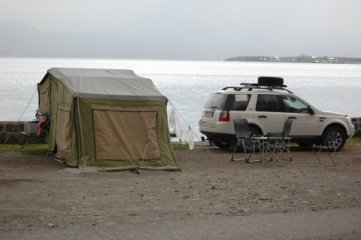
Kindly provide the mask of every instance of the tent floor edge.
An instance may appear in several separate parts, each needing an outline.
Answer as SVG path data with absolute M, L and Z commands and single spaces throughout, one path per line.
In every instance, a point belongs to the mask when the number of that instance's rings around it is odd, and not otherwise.
M 133 171 L 145 170 L 158 171 L 168 171 L 172 172 L 181 171 L 181 169 L 177 167 L 143 167 L 139 168 L 129 167 L 97 167 L 101 170 L 99 171 L 107 172 L 111 172 L 128 170 Z

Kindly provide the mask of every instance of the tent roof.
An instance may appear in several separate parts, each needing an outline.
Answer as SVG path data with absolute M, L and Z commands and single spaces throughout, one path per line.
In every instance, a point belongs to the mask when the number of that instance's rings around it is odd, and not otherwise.
M 137 76 L 132 70 L 116 69 L 97 69 L 75 68 L 53 68 L 48 70 L 47 74 L 43 80 L 46 79 L 49 74 L 63 83 L 67 87 L 74 97 L 95 98 L 121 99 L 132 100 L 158 100 L 167 101 L 167 98 L 159 92 L 151 80 Z

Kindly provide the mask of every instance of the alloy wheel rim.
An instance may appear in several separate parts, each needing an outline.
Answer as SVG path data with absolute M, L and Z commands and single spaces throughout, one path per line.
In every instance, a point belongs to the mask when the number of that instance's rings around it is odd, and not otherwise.
M 338 132 L 337 131 L 333 131 L 328 134 L 327 141 L 327 145 L 331 147 L 337 148 L 341 146 L 343 139 L 342 135 Z

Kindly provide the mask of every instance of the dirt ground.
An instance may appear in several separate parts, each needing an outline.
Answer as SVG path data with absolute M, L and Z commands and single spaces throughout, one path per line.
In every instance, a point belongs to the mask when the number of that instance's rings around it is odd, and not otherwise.
M 248 163 L 239 161 L 229 162 L 231 152 L 204 145 L 196 146 L 196 150 L 177 150 L 176 155 L 182 171 L 178 172 L 156 171 L 141 171 L 139 175 L 128 171 L 112 172 L 98 172 L 91 168 L 70 168 L 46 156 L 15 153 L 0 153 L 0 232 L 21 231 L 30 231 L 43 228 L 65 228 L 71 225 L 93 226 L 102 224 L 141 223 L 145 221 L 176 219 L 184 219 L 190 217 L 215 216 L 245 216 L 278 213 L 317 211 L 328 209 L 361 207 L 361 148 L 347 147 L 341 152 L 335 154 L 336 167 L 332 167 L 326 153 L 321 154 L 322 165 L 318 164 L 311 151 L 307 151 L 295 149 L 292 153 L 293 161 L 285 167 L 275 162 L 266 168 L 262 162 Z

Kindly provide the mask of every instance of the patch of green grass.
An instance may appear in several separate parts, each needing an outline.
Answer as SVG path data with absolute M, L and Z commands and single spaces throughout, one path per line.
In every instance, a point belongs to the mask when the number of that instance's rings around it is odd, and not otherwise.
M 11 152 L 20 152 L 28 154 L 43 154 L 47 153 L 48 149 L 48 145 L 46 144 L 26 144 L 23 149 L 21 149 L 21 145 L 15 144 L 0 144 L 0 153 Z
M 361 133 L 360 131 L 356 133 L 352 138 L 347 141 L 346 146 L 351 146 L 355 147 L 356 146 L 360 146 L 361 148 Z
M 361 131 L 357 131 L 354 135 L 353 138 L 361 138 Z
M 178 143 L 172 143 L 172 146 L 174 151 L 179 150 L 189 149 L 188 148 L 188 144 Z
M 0 153 L 11 152 L 22 152 L 28 154 L 46 154 L 48 150 L 48 145 L 46 144 L 25 144 L 23 150 L 21 150 L 21 146 L 17 144 L 0 144 Z M 359 147 L 361 147 L 361 132 L 359 132 L 352 137 L 354 138 L 352 138 L 347 141 L 346 146 Z M 183 150 L 188 149 L 188 144 L 176 143 L 172 143 L 172 146 L 175 151 L 178 150 Z
M 346 144 L 346 146 L 348 146 L 357 147 L 357 146 L 361 147 L 361 138 L 353 138 L 349 140 L 348 140 Z

